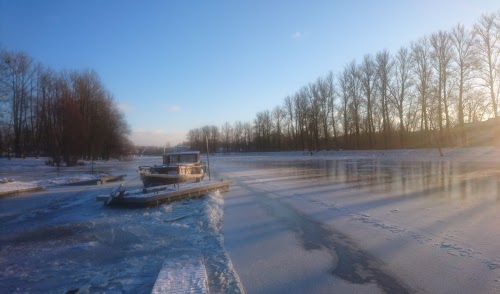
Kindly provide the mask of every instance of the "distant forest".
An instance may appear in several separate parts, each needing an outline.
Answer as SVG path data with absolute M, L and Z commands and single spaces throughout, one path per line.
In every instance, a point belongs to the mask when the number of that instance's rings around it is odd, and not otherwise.
M 498 109 L 500 86 L 500 11 L 494 13 L 482 15 L 470 29 L 459 24 L 448 31 L 439 31 L 414 41 L 394 53 L 384 50 L 371 54 L 366 54 L 361 61 L 352 60 L 338 73 L 331 72 L 302 87 L 292 95 L 285 97 L 282 105 L 258 113 L 252 122 L 227 122 L 221 126 L 206 126 L 188 131 L 186 143 L 194 149 L 205 150 L 207 138 L 211 150 L 227 152 L 299 150 L 418 148 L 431 147 L 485 145 L 498 144 L 500 122 L 498 116 Z
M 130 131 L 123 115 L 120 111 L 111 94 L 105 87 L 95 71 L 80 71 L 58 72 L 39 63 L 23 52 L 11 52 L 4 49 L 0 51 L 0 155 L 20 157 L 45 155 L 52 158 L 55 165 L 64 162 L 68 165 L 74 165 L 78 159 L 104 159 L 129 153 L 132 149 L 132 143 L 126 138 Z

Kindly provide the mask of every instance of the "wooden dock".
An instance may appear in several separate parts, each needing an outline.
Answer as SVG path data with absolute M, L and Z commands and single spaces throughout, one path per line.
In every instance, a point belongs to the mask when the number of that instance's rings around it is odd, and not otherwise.
M 127 175 L 117 175 L 113 176 L 106 176 L 102 177 L 98 180 L 97 184 L 101 184 L 102 185 L 108 183 L 108 182 L 123 181 L 126 176 Z
M 72 182 L 65 185 L 71 186 L 90 185 L 97 185 L 101 184 L 101 185 L 105 184 L 109 182 L 119 181 L 123 181 L 126 175 L 117 175 L 113 176 L 105 176 L 98 178 L 87 180 L 76 182 Z
M 107 205 L 116 206 L 143 207 L 154 206 L 164 203 L 168 203 L 188 198 L 195 198 L 202 197 L 213 191 L 226 192 L 229 188 L 230 182 L 226 181 L 201 181 L 203 182 L 189 183 L 177 185 L 159 186 L 148 188 L 132 190 L 127 191 L 120 186 L 119 188 L 107 195 L 98 195 L 95 200 L 105 202 Z
M 46 188 L 43 186 L 34 186 L 32 187 L 28 187 L 10 190 L 0 192 L 0 198 L 10 196 L 18 195 L 18 194 L 31 192 L 40 191 Z

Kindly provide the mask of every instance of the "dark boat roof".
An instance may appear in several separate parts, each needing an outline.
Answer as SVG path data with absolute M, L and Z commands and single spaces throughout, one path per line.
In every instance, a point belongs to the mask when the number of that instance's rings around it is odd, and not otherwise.
M 185 151 L 181 152 L 174 152 L 163 154 L 167 156 L 176 155 L 187 155 L 196 154 L 200 154 L 200 152 L 198 151 Z

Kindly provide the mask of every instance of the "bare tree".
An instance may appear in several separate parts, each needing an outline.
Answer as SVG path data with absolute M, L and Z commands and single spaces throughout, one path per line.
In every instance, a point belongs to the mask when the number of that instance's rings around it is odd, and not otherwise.
M 337 127 L 335 116 L 337 112 L 336 101 L 336 91 L 334 81 L 334 76 L 332 71 L 330 71 L 326 77 L 324 81 L 324 85 L 327 89 L 327 100 L 329 111 L 331 118 L 331 122 L 333 133 L 333 137 L 335 148 L 339 149 L 339 145 L 337 140 L 338 136 Z
M 294 100 L 291 96 L 287 96 L 284 100 L 284 109 L 286 113 L 287 129 L 287 135 L 289 142 L 290 145 L 293 146 L 293 149 L 297 149 L 296 130 L 295 111 L 294 104 Z
M 464 123 L 464 99 L 465 93 L 468 88 L 468 84 L 474 77 L 474 70 L 478 67 L 477 52 L 476 50 L 477 44 L 474 33 L 468 30 L 467 31 L 463 25 L 459 24 L 453 28 L 451 35 L 453 45 L 456 53 L 453 60 L 455 62 L 458 79 L 458 87 L 459 91 L 458 100 L 458 121 L 460 126 L 463 127 Z
M 374 61 L 372 56 L 367 54 L 364 57 L 360 67 L 360 75 L 362 86 L 362 91 L 366 100 L 367 122 L 368 146 L 371 150 L 374 146 L 374 133 L 375 133 L 373 117 L 373 111 L 374 97 L 376 77 L 376 70 Z
M 233 133 L 233 130 L 230 123 L 228 122 L 227 122 L 223 124 L 221 128 L 222 136 L 222 142 L 225 154 L 226 153 L 230 153 L 231 149 L 230 149 L 232 133 Z
M 193 129 L 189 130 L 187 136 L 187 140 L 190 145 L 190 147 L 195 149 L 196 150 L 205 150 L 207 146 L 203 146 L 204 141 L 205 143 L 205 139 L 203 136 L 202 129 L 200 128 L 196 128 L 198 129 Z
M 284 109 L 279 106 L 275 106 L 275 107 L 272 112 L 272 118 L 274 129 L 274 134 L 275 140 L 274 138 L 275 144 L 274 142 L 275 149 L 279 151 L 282 150 L 282 130 L 286 114 L 284 110 Z
M 488 111 L 487 107 L 488 103 L 487 102 L 487 98 L 481 90 L 477 89 L 469 92 L 468 91 L 466 97 L 467 103 L 465 103 L 466 108 L 464 112 L 467 119 L 466 121 L 470 123 L 473 122 L 477 122 L 481 121 L 485 118 Z
M 426 134 L 429 129 L 428 101 L 429 97 L 432 74 L 431 59 L 431 52 L 430 43 L 427 37 L 423 37 L 411 45 L 413 61 L 413 67 L 416 77 L 416 88 L 419 94 L 420 108 L 421 115 L 420 118 L 420 130 L 424 132 L 424 140 L 428 140 Z
M 458 89 L 458 102 L 457 104 L 458 122 L 460 129 L 460 134 L 462 145 L 465 139 L 463 130 L 465 121 L 464 116 L 465 107 L 464 104 L 466 92 L 469 89 L 471 80 L 474 78 L 474 71 L 478 66 L 476 50 L 477 47 L 476 40 L 474 33 L 468 30 L 467 31 L 463 25 L 459 24 L 452 29 L 451 38 L 455 53 L 453 60 L 456 66 Z
M 498 13 L 496 14 L 492 13 L 482 15 L 478 22 L 473 27 L 479 41 L 477 46 L 481 60 L 482 66 L 480 71 L 482 80 L 489 91 L 491 102 L 491 106 L 494 116 L 498 118 L 498 103 L 500 88 L 499 74 L 500 68 L 500 46 L 499 42 L 500 34 L 500 17 Z
M 213 152 L 216 152 L 219 145 L 220 139 L 220 135 L 219 128 L 216 126 L 214 125 L 209 127 L 209 145 L 211 145 L 210 150 L 213 150 Z
M 323 147 L 328 150 L 330 149 L 329 142 L 330 134 L 329 127 L 329 123 L 330 113 L 332 110 L 330 101 L 333 95 L 332 91 L 333 89 L 333 75 L 331 72 L 324 78 L 319 78 L 317 82 L 318 83 L 319 97 L 319 104 L 320 108 L 319 115 L 319 122 L 321 125 L 323 141 Z M 331 82 L 328 80 L 331 79 Z
M 341 107 L 343 122 L 343 130 L 344 144 L 344 148 L 350 148 L 350 143 L 349 136 L 350 138 L 349 129 L 350 118 L 349 115 L 349 105 L 350 107 L 352 97 L 349 89 L 350 83 L 350 75 L 349 68 L 350 67 L 346 66 L 338 78 L 340 90 L 341 103 Z
M 451 61 L 453 57 L 453 52 L 451 38 L 449 33 L 442 31 L 440 31 L 431 35 L 430 40 L 433 49 L 431 57 L 432 55 L 433 66 L 437 73 L 437 99 L 438 97 L 437 106 L 437 115 L 439 131 L 439 143 L 444 140 L 445 145 L 448 141 L 444 136 L 443 119 L 443 106 L 444 109 L 446 128 L 448 132 L 450 128 L 450 120 L 448 98 L 447 94 L 448 94 L 447 88 L 449 80 Z
M 242 149 L 242 143 L 244 136 L 244 127 L 242 122 L 241 121 L 237 121 L 234 123 L 233 130 L 233 136 L 234 150 L 238 152 L 240 152 Z
M 254 120 L 254 127 L 255 131 L 254 140 L 255 147 L 257 151 L 265 151 L 265 138 L 264 113 L 260 112 L 258 112 Z
M 319 150 L 320 139 L 319 136 L 319 126 L 321 98 L 320 93 L 320 81 L 319 77 L 316 83 L 310 83 L 308 89 L 308 104 L 309 114 L 307 118 L 308 120 L 308 125 L 313 137 L 312 140 L 314 143 L 314 148 L 309 148 L 312 149 Z
M 360 148 L 360 127 L 361 117 L 360 110 L 362 102 L 361 97 L 361 85 L 360 72 L 359 68 L 354 60 L 348 65 L 349 77 L 349 94 L 351 97 L 350 111 L 352 115 L 352 119 L 354 127 L 355 139 L 355 143 L 354 148 L 356 149 Z
M 210 149 L 206 152 L 216 152 L 217 150 L 217 145 L 216 147 L 217 141 L 216 143 L 217 138 L 213 138 L 212 135 L 212 130 L 211 126 L 206 125 L 201 128 L 201 133 L 202 138 L 201 139 L 203 143 L 208 143 L 208 149 Z
M 8 52 L 2 49 L 0 57 L 0 122 L 9 127 L 2 127 L 2 141 L 9 143 L 6 147 L 8 153 L 13 148 L 16 156 L 24 156 L 28 154 L 38 155 L 43 150 L 53 157 L 55 163 L 59 164 L 63 159 L 68 164 L 75 163 L 78 158 L 90 154 L 94 154 L 103 158 L 109 158 L 111 153 L 127 152 L 130 143 L 125 137 L 129 131 L 123 116 L 114 102 L 112 95 L 106 90 L 95 71 L 79 72 L 75 71 L 68 75 L 64 73 L 57 73 L 34 62 L 32 58 L 23 52 Z
M 245 151 L 253 151 L 253 146 L 255 145 L 252 139 L 252 131 L 253 127 L 252 127 L 251 123 L 247 122 L 243 124 L 244 136 L 243 134 L 244 140 Z
M 405 104 L 409 98 L 410 94 L 409 91 L 412 82 L 410 78 L 412 65 L 412 59 L 407 47 L 401 47 L 396 54 L 394 60 L 394 77 L 393 81 L 390 85 L 391 95 L 391 99 L 398 112 L 399 123 L 400 143 L 401 148 L 405 146 L 405 123 L 404 119 L 405 115 Z
M 255 133 L 255 140 L 256 148 L 261 151 L 270 151 L 271 147 L 271 139 L 272 123 L 271 112 L 268 110 L 264 110 L 266 111 L 258 112 L 254 121 Z
M 379 90 L 381 104 L 382 118 L 382 129 L 384 141 L 384 147 L 387 148 L 389 147 L 390 128 L 389 105 L 389 97 L 390 93 L 389 88 L 391 74 L 393 66 L 389 53 L 386 49 L 376 54 L 377 78 L 377 86 Z
M 13 52 L 2 51 L 0 57 L 3 70 L 2 69 L 3 76 L 1 80 L 2 84 L 0 87 L 9 105 L 8 111 L 6 115 L 10 124 L 12 125 L 13 135 L 13 146 L 16 157 L 25 157 L 27 144 L 25 135 L 28 128 L 30 99 L 33 99 L 33 89 L 36 84 L 34 80 L 36 76 L 36 72 L 32 58 L 26 54 L 21 52 L 17 53 Z
M 190 130 L 187 137 L 192 149 L 193 148 L 199 150 L 205 150 L 207 147 L 207 140 L 208 142 L 208 146 L 209 152 L 217 152 L 219 146 L 220 140 L 220 136 L 219 127 L 215 126 L 206 125 L 201 128 Z M 225 140 L 224 137 L 223 135 L 223 140 Z
M 70 93 L 69 81 L 66 75 L 60 73 L 55 77 L 50 86 L 50 91 L 48 97 L 48 104 L 47 108 L 49 111 L 46 128 L 46 137 L 48 138 L 47 151 L 52 158 L 54 164 L 59 166 L 63 160 L 62 157 L 66 154 L 65 149 L 65 138 L 64 133 L 65 129 L 65 110 L 63 102 L 64 100 Z
M 294 102 L 296 126 L 296 133 L 298 137 L 299 143 L 303 151 L 307 147 L 305 146 L 309 146 L 310 141 L 308 137 L 309 130 L 307 122 L 309 109 L 308 100 L 309 91 L 307 86 L 303 86 L 294 96 Z

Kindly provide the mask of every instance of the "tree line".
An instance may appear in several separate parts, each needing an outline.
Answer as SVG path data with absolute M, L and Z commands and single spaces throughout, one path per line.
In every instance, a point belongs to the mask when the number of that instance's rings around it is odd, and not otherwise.
M 303 86 L 292 95 L 285 97 L 282 105 L 258 113 L 252 122 L 225 123 L 221 127 L 207 126 L 190 130 L 187 135 L 187 144 L 196 149 L 205 150 L 205 141 L 207 137 L 211 150 L 236 151 L 320 150 L 339 149 L 373 149 L 460 146 L 467 145 L 466 124 L 483 121 L 488 118 L 498 118 L 498 108 L 500 88 L 500 11 L 482 15 L 470 29 L 460 24 L 447 31 L 439 31 L 420 38 L 392 53 L 387 50 L 365 55 L 361 61 L 354 60 L 346 64 L 342 70 L 335 75 L 332 71 L 315 81 Z
M 27 53 L 8 51 L 3 48 L 0 52 L 0 155 L 20 157 L 45 155 L 51 157 L 55 165 L 64 162 L 68 165 L 74 165 L 78 159 L 108 159 L 112 156 L 127 154 L 133 144 L 126 138 L 130 132 L 129 127 L 111 94 L 106 88 L 95 71 L 57 71 L 34 61 Z

